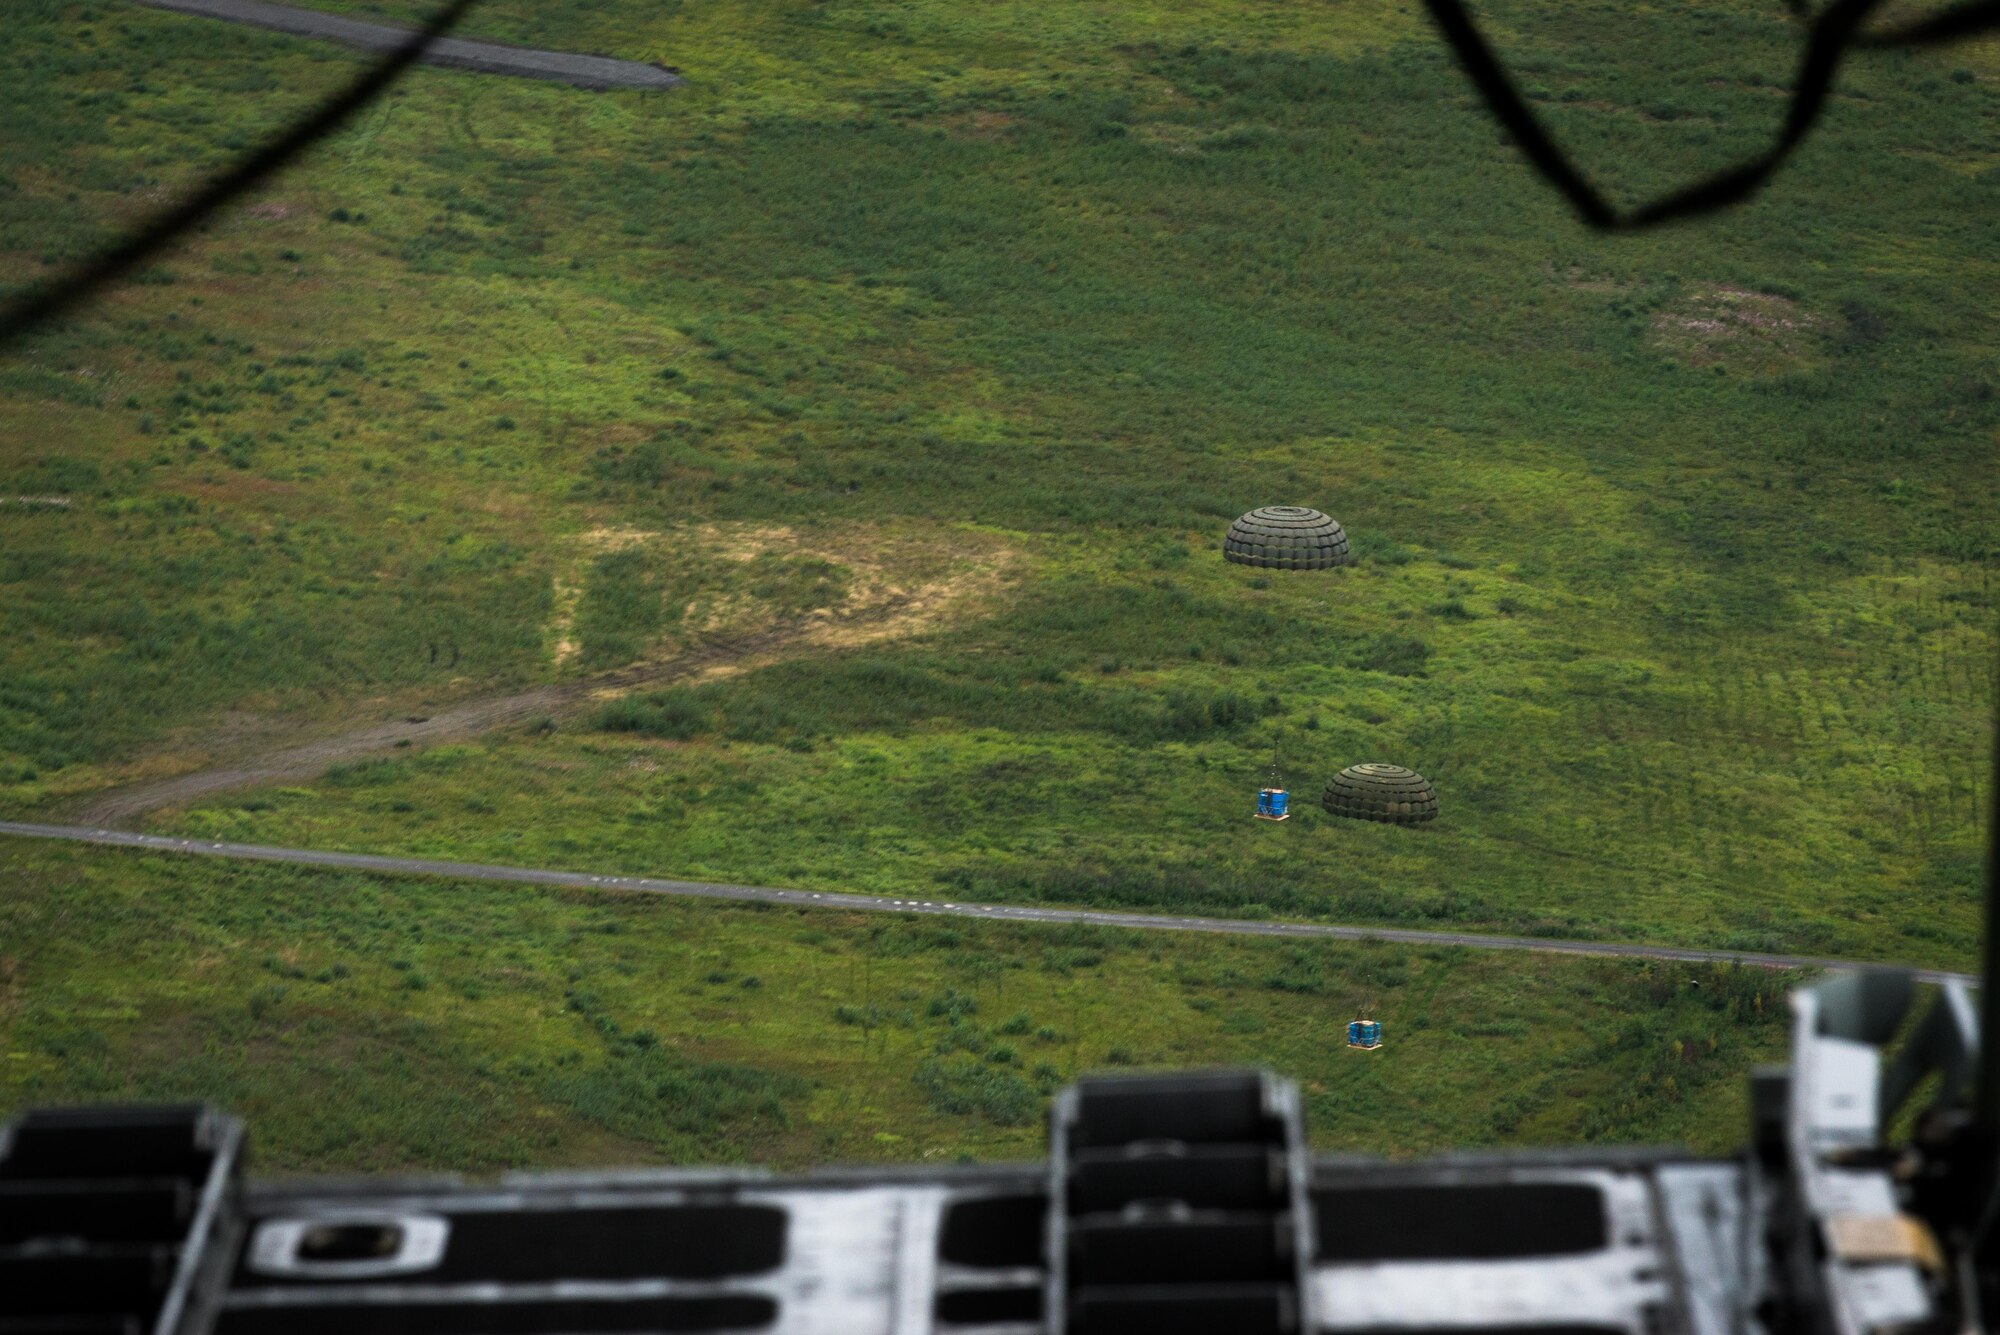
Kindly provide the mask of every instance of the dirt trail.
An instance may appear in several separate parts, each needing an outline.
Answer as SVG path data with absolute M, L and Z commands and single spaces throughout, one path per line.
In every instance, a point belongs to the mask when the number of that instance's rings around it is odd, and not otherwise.
M 575 606 L 590 558 L 650 542 L 692 544 L 722 564 L 747 563 L 771 553 L 818 558 L 850 571 L 851 583 L 837 604 L 775 617 L 753 597 L 732 596 L 705 605 L 686 630 L 699 637 L 691 646 L 662 650 L 617 669 L 429 707 L 372 700 L 310 741 L 283 719 L 231 712 L 207 722 L 196 741 L 198 770 L 161 774 L 160 767 L 174 765 L 174 750 L 134 759 L 134 781 L 66 803 L 61 816 L 90 826 L 117 827 L 158 808 L 182 805 L 224 790 L 310 780 L 337 765 L 412 747 L 454 742 L 544 717 L 559 717 L 639 688 L 700 682 L 747 671 L 809 651 L 837 651 L 926 631 L 990 604 L 1015 576 L 1020 553 L 990 536 L 956 534 L 952 541 L 867 527 L 802 533 L 787 525 L 703 524 L 676 534 L 602 527 L 577 535 L 569 566 L 556 575 L 557 616 L 546 629 L 557 669 L 572 655 Z
M 309 741 L 236 757 L 227 763 L 163 779 L 145 781 L 91 796 L 63 813 L 81 824 L 115 828 L 157 808 L 178 805 L 224 790 L 312 779 L 336 765 L 395 751 L 404 742 L 417 746 L 461 740 L 544 716 L 556 717 L 636 688 L 701 681 L 750 670 L 809 647 L 846 647 L 911 634 L 934 623 L 946 604 L 967 595 L 970 585 L 931 585 L 847 612 L 824 613 L 792 619 L 771 628 L 718 639 L 670 657 L 646 661 L 608 672 L 442 707 L 414 721 L 415 716 L 386 720 Z

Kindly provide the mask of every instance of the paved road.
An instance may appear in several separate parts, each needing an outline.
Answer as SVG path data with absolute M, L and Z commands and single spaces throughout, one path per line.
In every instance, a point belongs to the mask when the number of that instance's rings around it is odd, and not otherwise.
M 631 88 L 665 89 L 682 85 L 686 81 L 664 67 L 608 57 L 526 49 L 495 42 L 445 37 L 432 42 L 419 59 L 434 64 L 482 72 L 557 81 L 592 89 Z M 246 24 L 301 36 L 327 39 L 383 53 L 397 50 L 410 39 L 413 29 L 254 0 L 137 0 L 150 7 Z
M 1891 966 L 1750 953 L 1435 931 L 1357 927 L 933 901 L 695 882 L 636 876 L 620 876 L 216 842 L 85 827 L 0 821 L 0 834 L 367 872 L 634 892 L 848 910 L 928 914 L 999 921 L 1089 925 L 1144 930 L 1192 931 L 1269 937 L 1371 940 L 1426 946 L 1452 946 L 1703 963 L 1734 963 L 1774 969 L 1873 969 Z M 1922 982 L 1977 981 L 1969 975 L 1915 969 L 1915 977 Z

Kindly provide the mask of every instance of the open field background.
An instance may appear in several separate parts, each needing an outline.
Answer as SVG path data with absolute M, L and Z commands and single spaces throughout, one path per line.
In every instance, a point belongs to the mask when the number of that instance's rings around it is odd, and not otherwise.
M 691 80 L 672 94 L 598 93 L 423 69 L 346 132 L 131 286 L 0 366 L 0 811 L 57 816 L 122 785 L 552 680 L 581 680 L 746 636 L 777 647 L 694 680 L 662 679 L 507 733 L 345 765 L 324 779 L 160 810 L 152 826 L 250 840 L 783 884 L 1536 931 L 1971 966 L 1993 690 L 1996 485 L 1994 48 L 1856 59 L 1820 132 L 1763 198 L 1713 222 L 1612 241 L 1585 236 L 1490 127 L 1419 16 L 1403 5 L 798 3 L 488 2 L 467 33 L 666 62 Z M 133 7 L 16 0 L 0 75 L 0 282 L 25 284 L 76 262 L 355 73 L 352 53 Z M 1778 123 L 1795 50 L 1781 7 L 1739 0 L 1642 13 L 1516 0 L 1485 6 L 1552 125 L 1622 193 L 1650 194 L 1761 146 Z M 1444 817 L 1421 832 L 1247 817 L 1275 750 L 1302 806 L 1342 764 L 1406 763 L 1437 782 Z M 1349 526 L 1359 565 L 1287 578 L 1220 564 L 1227 520 L 1268 503 L 1316 505 Z M 1461 1047 L 1406 1075 L 1430 1146 L 1486 1135 L 1492 1074 Z M 1077 977 L 1078 992 L 1150 1007 L 1181 955 Z M 185 929 L 294 893 L 245 870 L 198 891 Z M 103 1021 L 97 1084 L 162 1080 L 123 1021 Z M 755 940 L 756 915 L 659 907 L 691 939 Z M 820 1110 L 836 1139 L 753 1142 L 792 1161 L 859 1148 L 861 1117 Z M 1306 1062 L 1275 1020 L 1198 1054 Z M 841 637 L 843 613 L 905 598 L 917 609 L 879 637 Z M 437 1001 L 385 985 L 327 1026 Z M 1523 1051 L 1562 1031 L 1569 1003 L 1517 1013 Z M 628 1151 L 564 1112 L 562 1155 Z M 680 995 L 629 982 L 630 1027 Z M 167 986 L 109 961 L 92 987 Z M 768 986 L 817 955 L 750 966 Z M 661 1152 L 743 1144 L 708 1129 Z M 1033 1008 L 1025 991 L 982 1004 L 981 1017 Z M 907 990 L 959 986 L 932 960 Z M 1466 963 L 1497 990 L 1518 962 Z M 420 5 L 334 6 L 410 19 Z M 337 1161 L 298 1139 L 285 1162 Z
M 1046 1092 L 1083 1070 L 1268 1062 L 1300 1082 L 1317 1147 L 1399 1155 L 1486 1144 L 1678 1142 L 1716 1153 L 1736 1147 L 1747 1124 L 1746 1065 L 1783 1055 L 1783 973 L 1541 960 L 1531 970 L 1492 956 L 1383 947 L 1311 948 L 915 921 L 868 922 L 840 913 L 722 909 L 441 882 L 252 868 L 203 869 L 172 858 L 6 844 L 0 853 L 11 893 L 0 901 L 0 1109 L 71 1099 L 210 1097 L 250 1118 L 259 1170 L 487 1169 L 531 1165 L 748 1160 L 793 1168 L 823 1161 L 1039 1158 Z M 1389 1043 L 1374 1054 L 1344 1048 L 1345 1020 L 1371 997 Z

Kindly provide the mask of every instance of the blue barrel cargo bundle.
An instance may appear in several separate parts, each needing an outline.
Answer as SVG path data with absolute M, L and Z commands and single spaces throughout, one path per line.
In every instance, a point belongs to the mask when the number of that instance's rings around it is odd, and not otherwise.
M 1350 1047 L 1366 1050 L 1373 1050 L 1382 1047 L 1381 1024 L 1377 1021 L 1370 1019 L 1354 1019 L 1348 1025 L 1348 1043 Z
M 1274 758 L 1268 782 L 1259 792 L 1255 814 L 1258 819 L 1281 821 L 1288 819 L 1288 809 L 1289 795 L 1283 784 L 1277 760 Z

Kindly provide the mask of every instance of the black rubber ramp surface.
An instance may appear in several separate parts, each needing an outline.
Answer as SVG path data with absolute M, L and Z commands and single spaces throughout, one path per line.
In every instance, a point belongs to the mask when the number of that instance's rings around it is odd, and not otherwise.
M 604 874 L 241 844 L 97 828 L 0 821 L 0 836 L 58 840 L 230 859 L 240 859 L 392 875 L 436 876 L 467 880 L 606 890 L 809 907 L 977 918 L 992 921 L 1077 924 L 1118 928 L 1294 938 L 1325 938 L 1703 963 L 1731 963 L 1775 969 L 1882 970 L 1904 966 L 1728 951 L 1423 930 L 1367 928 L 1281 921 L 1226 919 L 995 904 L 963 903 L 684 881 L 656 877 Z M 1952 981 L 1978 983 L 1974 976 L 1915 968 L 1915 981 L 1936 984 Z
M 428 63 L 480 72 L 555 81 L 592 89 L 665 89 L 682 85 L 686 80 L 660 66 L 606 57 L 527 49 L 493 42 L 447 37 L 434 40 L 419 59 Z M 137 0 L 148 7 L 246 24 L 299 36 L 321 38 L 372 51 L 392 52 L 410 40 L 412 29 L 256 0 Z

